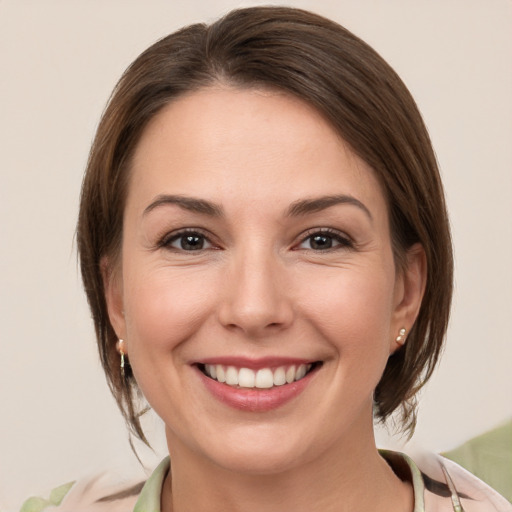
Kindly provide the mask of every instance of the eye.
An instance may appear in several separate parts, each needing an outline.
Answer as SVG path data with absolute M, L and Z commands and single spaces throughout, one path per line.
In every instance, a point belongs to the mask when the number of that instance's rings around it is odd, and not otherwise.
M 202 233 L 195 231 L 186 231 L 184 232 L 176 233 L 162 240 L 161 245 L 164 247 L 171 248 L 177 250 L 190 252 L 191 251 L 200 251 L 206 249 L 212 248 L 211 242 Z
M 298 246 L 299 249 L 303 249 L 317 251 L 325 251 L 340 248 L 353 248 L 353 243 L 349 238 L 335 231 L 327 230 L 319 230 L 310 234 L 305 238 L 302 241 Z

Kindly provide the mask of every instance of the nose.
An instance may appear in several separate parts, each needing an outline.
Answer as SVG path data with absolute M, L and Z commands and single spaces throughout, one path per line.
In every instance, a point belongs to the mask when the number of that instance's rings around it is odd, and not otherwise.
M 221 324 L 227 329 L 240 332 L 251 338 L 261 338 L 280 331 L 290 326 L 293 321 L 294 313 L 288 287 L 285 282 L 285 269 L 277 256 L 261 251 L 246 251 L 233 257 L 230 263 L 230 268 L 225 277 L 223 299 L 218 310 L 218 317 Z

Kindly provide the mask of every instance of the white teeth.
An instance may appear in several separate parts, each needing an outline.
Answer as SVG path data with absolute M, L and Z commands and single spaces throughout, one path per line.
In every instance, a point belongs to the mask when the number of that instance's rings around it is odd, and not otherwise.
M 226 371 L 226 384 L 233 386 L 234 386 L 238 385 L 239 380 L 238 375 L 238 371 L 235 367 L 231 366 L 229 366 Z
M 216 379 L 217 376 L 216 367 L 215 365 L 205 365 L 205 370 L 208 375 L 214 379 Z
M 292 366 L 288 368 L 285 375 L 286 379 L 286 382 L 289 383 L 293 382 L 295 380 L 295 376 L 296 370 L 295 366 Z
M 295 381 L 302 379 L 305 376 L 306 372 L 306 365 L 302 364 L 298 367 L 295 377 Z
M 293 365 L 288 367 L 282 366 L 273 370 L 269 368 L 263 368 L 257 371 L 246 368 L 237 368 L 233 366 L 214 365 L 206 364 L 204 368 L 206 374 L 219 382 L 235 387 L 267 389 L 277 386 L 281 386 L 302 379 L 312 367 L 312 364 L 302 364 L 298 366 Z
M 220 365 L 216 365 L 216 371 L 217 377 L 216 377 L 218 381 L 222 383 L 226 382 L 226 378 L 224 368 Z
M 269 368 L 259 369 L 256 375 L 255 383 L 255 387 L 264 389 L 273 387 L 273 373 Z
M 249 388 L 253 388 L 255 385 L 255 373 L 253 370 L 245 368 L 241 368 L 238 375 L 239 385 L 242 387 Z
M 286 376 L 284 367 L 280 367 L 275 370 L 275 371 L 273 375 L 273 384 L 277 386 L 285 385 L 286 381 Z

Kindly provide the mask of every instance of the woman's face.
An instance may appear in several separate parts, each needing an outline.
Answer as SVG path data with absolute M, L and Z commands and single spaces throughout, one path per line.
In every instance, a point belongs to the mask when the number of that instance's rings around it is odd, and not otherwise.
M 190 455 L 226 468 L 252 472 L 280 471 L 341 449 L 347 451 L 372 442 L 372 397 L 400 328 L 413 322 L 406 273 L 397 275 L 392 254 L 387 207 L 381 187 L 368 166 L 354 154 L 317 112 L 300 101 L 282 93 L 217 87 L 194 92 L 171 103 L 154 118 L 144 132 L 134 155 L 125 213 L 121 265 L 107 292 L 110 315 L 117 334 L 124 339 L 135 377 L 150 404 L 165 422 L 171 456 Z

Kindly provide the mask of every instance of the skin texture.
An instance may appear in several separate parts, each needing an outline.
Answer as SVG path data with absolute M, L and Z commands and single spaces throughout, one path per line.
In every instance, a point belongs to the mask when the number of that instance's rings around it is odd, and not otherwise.
M 373 171 L 351 151 L 318 113 L 299 100 L 275 91 L 241 90 L 220 86 L 189 94 L 168 105 L 150 123 L 139 142 L 133 161 L 125 214 L 121 260 L 113 275 L 106 279 L 109 314 L 117 335 L 125 340 L 125 347 L 137 381 L 150 404 L 165 422 L 173 475 L 166 480 L 162 500 L 163 510 L 412 510 L 412 490 L 395 476 L 375 450 L 372 419 L 372 396 L 401 327 L 411 328 L 421 301 L 426 271 L 421 247 L 410 249 L 408 270 L 397 274 L 392 253 L 386 200 Z M 288 357 L 323 362 L 301 394 L 279 408 L 262 412 L 248 412 L 225 405 L 210 394 L 196 365 L 199 360 L 226 356 L 253 358 Z M 289 215 L 290 208 L 299 201 L 334 195 L 350 196 L 365 206 L 344 203 L 297 215 Z M 162 194 L 206 200 L 218 206 L 223 215 L 194 212 L 175 204 L 153 204 Z M 194 230 L 202 250 L 183 250 L 179 233 L 184 229 Z M 318 248 L 311 236 L 320 231 L 329 249 Z

